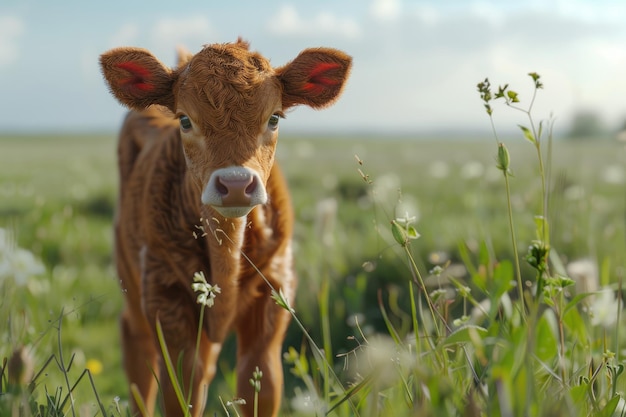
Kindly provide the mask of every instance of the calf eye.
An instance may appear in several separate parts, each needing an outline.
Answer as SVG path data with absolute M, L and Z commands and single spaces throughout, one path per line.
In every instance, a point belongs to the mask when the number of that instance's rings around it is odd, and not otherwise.
M 278 126 L 280 118 L 281 117 L 277 114 L 273 114 L 269 119 L 268 123 L 268 127 L 273 130 L 275 130 Z
M 179 117 L 179 119 L 181 128 L 183 131 L 187 131 L 191 129 L 192 128 L 192 124 L 190 118 L 187 116 L 183 115 Z

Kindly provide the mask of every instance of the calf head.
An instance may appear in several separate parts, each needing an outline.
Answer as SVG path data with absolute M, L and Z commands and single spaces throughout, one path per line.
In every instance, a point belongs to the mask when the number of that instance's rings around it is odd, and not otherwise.
M 324 48 L 303 50 L 291 63 L 274 69 L 266 58 L 250 50 L 247 43 L 240 40 L 236 43 L 208 45 L 196 54 L 182 58 L 177 69 L 167 68 L 149 52 L 138 48 L 120 48 L 109 51 L 100 57 L 103 72 L 112 92 L 122 104 L 134 109 L 143 109 L 151 105 L 161 105 L 169 109 L 180 122 L 180 131 L 187 167 L 202 187 L 201 202 L 211 206 L 225 217 L 239 217 L 247 215 L 256 205 L 267 203 L 266 185 L 274 160 L 279 121 L 289 107 L 302 104 L 315 108 L 322 108 L 333 103 L 339 95 L 348 76 L 352 59 L 340 51 Z

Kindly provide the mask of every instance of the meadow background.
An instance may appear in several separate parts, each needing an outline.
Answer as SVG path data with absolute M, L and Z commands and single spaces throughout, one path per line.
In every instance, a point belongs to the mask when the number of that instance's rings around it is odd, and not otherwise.
M 296 268 L 300 279 L 295 312 L 318 345 L 323 348 L 345 386 L 360 379 L 351 368 L 361 350 L 377 335 L 390 335 L 389 322 L 402 337 L 412 334 L 411 305 L 406 287 L 413 277 L 406 256 L 389 231 L 392 218 L 416 216 L 415 226 L 421 237 L 411 243 L 411 251 L 429 290 L 438 288 L 448 292 L 449 321 L 471 314 L 466 299 L 457 296 L 458 287 L 429 273 L 438 265 L 461 284 L 474 288 L 472 265 L 481 266 L 486 256 L 491 264 L 513 258 L 502 172 L 496 168 L 497 143 L 488 135 L 472 137 L 347 136 L 286 136 L 280 138 L 278 158 L 290 183 L 296 214 L 295 245 Z M 59 405 L 75 383 L 73 414 L 126 416 L 127 388 L 121 364 L 117 321 L 123 298 L 115 275 L 112 256 L 112 226 L 117 188 L 114 134 L 0 135 L 0 225 L 3 248 L 24 248 L 35 256 L 25 258 L 13 268 L 25 274 L 0 281 L 0 359 L 20 356 L 22 368 L 12 369 L 6 360 L 0 369 L 0 409 L 3 415 L 14 415 L 22 401 L 57 405 L 65 411 L 41 415 L 71 415 L 69 405 Z M 549 175 L 551 244 L 564 266 L 583 259 L 582 279 L 596 280 L 596 288 L 620 285 L 625 273 L 626 151 L 618 140 L 590 138 L 583 140 L 554 140 Z M 511 199 L 521 259 L 535 236 L 534 215 L 540 213 L 541 195 L 535 150 L 519 133 L 501 138 L 511 154 Z M 312 405 L 311 385 L 321 387 L 323 378 L 301 329 L 292 324 L 283 349 L 291 350 L 291 362 L 285 361 L 286 386 L 283 415 L 322 415 Z M 217 381 L 211 387 L 207 415 L 228 415 L 220 402 L 234 398 L 233 340 L 229 340 L 220 361 Z M 585 360 L 596 365 L 607 349 L 593 342 Z M 616 337 L 613 354 L 625 355 L 626 340 Z M 522 261 L 524 280 L 534 281 L 534 272 Z M 294 370 L 297 362 L 310 364 L 303 370 Z M 575 369 L 571 375 L 586 374 L 588 370 Z M 35 376 L 32 394 L 26 387 Z M 474 291 L 477 302 L 486 297 Z M 619 392 L 626 388 L 623 383 L 615 388 Z M 91 371 L 92 383 L 83 370 Z M 361 415 L 379 415 L 371 410 Z M 355 415 L 349 410 L 339 415 Z M 467 389 L 457 386 L 459 394 Z
M 112 47 L 137 46 L 150 50 L 166 64 L 174 64 L 177 44 L 196 51 L 207 43 L 232 41 L 241 36 L 276 65 L 287 63 L 306 47 L 331 46 L 348 52 L 355 66 L 342 98 L 328 112 L 299 108 L 282 124 L 278 156 L 290 183 L 297 217 L 295 263 L 300 280 L 294 321 L 286 338 L 284 416 L 608 416 L 626 416 L 625 337 L 622 289 L 626 263 L 626 151 L 615 135 L 626 130 L 624 95 L 626 88 L 626 3 L 622 0 L 358 0 L 198 2 L 149 1 L 53 2 L 38 0 L 0 1 L 0 244 L 0 417 L 127 416 L 127 389 L 121 366 L 117 320 L 123 298 L 112 265 L 112 227 L 117 189 L 114 135 L 126 110 L 105 90 L 97 56 Z M 474 86 L 486 76 L 515 86 L 523 105 L 533 107 L 534 122 L 549 118 L 540 141 L 547 185 L 550 256 L 538 290 L 538 273 L 526 260 L 530 246 L 537 256 L 546 246 L 548 233 L 537 234 L 537 215 L 542 214 L 542 180 L 535 148 L 516 126 L 530 123 L 525 114 L 498 106 L 494 115 L 499 137 L 511 153 L 509 199 L 496 143 L 490 124 Z M 236 415 L 236 407 L 221 405 L 234 397 L 233 340 L 228 340 L 211 393 L 206 415 Z M 547 86 L 535 104 L 528 71 L 540 73 Z M 411 232 L 400 219 L 411 218 L 420 239 L 404 241 Z M 550 149 L 547 126 L 555 120 L 555 138 Z

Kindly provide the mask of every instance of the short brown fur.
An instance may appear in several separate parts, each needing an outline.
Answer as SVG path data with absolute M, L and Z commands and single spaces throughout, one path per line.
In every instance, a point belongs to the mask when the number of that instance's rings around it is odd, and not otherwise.
M 192 392 L 190 415 L 201 416 L 205 403 L 208 387 L 216 372 L 216 362 L 224 339 L 231 330 L 237 333 L 238 395 L 247 401 L 242 411 L 245 416 L 253 416 L 254 392 L 248 381 L 257 366 L 263 372 L 258 408 L 260 416 L 276 416 L 279 410 L 283 379 L 281 357 L 282 343 L 291 315 L 271 300 L 270 289 L 256 268 L 293 303 L 297 283 L 292 267 L 291 240 L 293 217 L 287 185 L 274 159 L 277 131 L 268 119 L 302 103 L 318 109 L 330 105 L 340 94 L 351 67 L 351 58 L 337 50 L 322 48 L 305 50 L 289 64 L 274 69 L 262 55 L 250 51 L 246 42 L 240 41 L 231 44 L 209 45 L 194 55 L 180 49 L 177 69 L 168 69 L 146 50 L 135 48 L 118 48 L 101 55 L 101 66 L 112 93 L 131 110 L 121 130 L 118 149 L 120 184 L 119 204 L 115 222 L 116 265 L 125 297 L 125 308 L 121 318 L 124 365 L 130 383 L 136 385 L 152 416 L 157 392 L 157 374 L 167 417 L 183 415 L 162 361 L 155 334 L 157 320 L 161 323 L 170 356 L 176 364 L 181 357 L 184 393 Z M 261 200 L 241 209 L 248 214 L 231 216 L 231 208 L 202 203 L 206 191 L 221 193 L 210 188 L 211 178 L 219 171 L 233 168 L 254 173 L 251 188 L 259 188 Z M 203 272 L 210 283 L 221 288 L 211 308 L 198 304 L 191 285 L 195 272 Z M 206 308 L 200 336 L 200 350 L 195 349 L 201 309 Z M 193 127 L 187 130 L 181 121 L 188 117 Z M 323 85 L 310 85 L 321 79 Z

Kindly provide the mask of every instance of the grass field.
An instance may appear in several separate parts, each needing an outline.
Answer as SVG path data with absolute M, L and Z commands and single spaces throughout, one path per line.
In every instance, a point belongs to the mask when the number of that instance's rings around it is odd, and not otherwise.
M 490 286 L 475 283 L 484 267 L 488 277 L 497 277 L 497 265 L 510 265 L 514 258 L 503 177 L 495 165 L 496 145 L 492 139 L 435 138 L 329 137 L 281 137 L 278 156 L 290 184 L 297 216 L 295 257 L 300 284 L 295 311 L 313 338 L 324 351 L 345 387 L 368 378 L 352 367 L 366 344 L 373 353 L 377 335 L 397 334 L 399 340 L 409 339 L 417 322 L 432 334 L 438 328 L 425 316 L 412 314 L 412 308 L 428 312 L 422 297 L 411 298 L 406 289 L 415 278 L 411 258 L 424 278 L 426 289 L 446 292 L 445 303 L 436 303 L 449 327 L 469 318 L 474 304 L 486 299 L 498 305 Z M 43 136 L 0 135 L 0 225 L 9 246 L 28 249 L 46 268 L 22 280 L 0 275 L 0 358 L 8 358 L 22 347 L 33 372 L 24 371 L 25 382 L 5 371 L 0 373 L 0 415 L 15 415 L 22 388 L 36 375 L 34 392 L 25 398 L 45 404 L 65 398 L 71 385 L 78 381 L 74 395 L 77 413 L 86 416 L 101 415 L 100 401 L 109 415 L 126 415 L 127 389 L 121 366 L 117 320 L 122 300 L 112 264 L 112 222 L 117 188 L 114 135 L 71 135 Z M 503 332 L 494 319 L 526 320 L 525 314 L 507 316 L 496 308 L 482 325 L 486 333 L 459 335 L 434 355 L 407 366 L 407 378 L 392 383 L 382 377 L 354 395 L 354 409 L 343 403 L 330 415 L 383 415 L 376 411 L 398 406 L 398 415 L 558 415 L 563 408 L 524 409 L 523 400 L 505 397 L 497 382 L 504 380 L 506 359 L 516 363 L 514 341 L 525 340 L 510 327 L 503 342 L 489 343 Z M 615 141 L 554 141 L 549 173 L 551 246 L 557 265 L 587 258 L 597 270 L 598 287 L 620 288 L 626 265 L 626 150 Z M 568 288 L 561 301 L 541 305 L 556 312 L 553 316 L 536 313 L 537 337 L 555 345 L 536 346 L 537 367 L 510 377 L 511 397 L 535 375 L 541 395 L 559 385 L 558 396 L 570 410 L 606 412 L 626 386 L 621 375 L 626 339 L 618 330 L 621 318 L 602 333 L 585 316 L 582 298 L 560 311 L 558 302 L 572 301 L 575 293 Z M 524 282 L 534 282 L 536 272 L 522 260 L 535 237 L 535 215 L 541 211 L 541 187 L 534 150 L 521 136 L 504 140 L 511 154 L 511 204 Z M 299 327 L 291 326 L 284 349 L 292 348 L 291 362 L 286 360 L 285 415 L 324 415 L 321 407 L 308 412 L 315 387 L 321 399 L 337 399 L 334 385 L 326 381 Z M 209 415 L 227 415 L 218 398 L 228 401 L 234 396 L 233 357 L 226 354 L 221 358 L 219 377 L 210 392 Z M 421 237 L 410 244 L 410 258 L 392 236 L 389 221 L 406 215 L 416 216 L 415 226 Z M 468 362 L 485 371 L 484 383 L 499 400 L 474 399 L 468 380 L 455 375 L 454 365 L 468 373 Z M 573 389 L 585 385 L 581 398 L 595 397 L 582 407 Z M 296 369 L 301 353 L 306 358 L 307 370 Z M 445 276 L 429 273 L 436 265 L 445 268 Z M 506 398 L 511 402 L 511 414 L 500 405 Z M 463 295 L 459 285 L 472 288 L 472 296 Z M 495 352 L 504 345 L 513 346 L 499 357 Z M 94 385 L 81 373 L 90 368 Z M 559 314 L 575 310 L 578 318 Z M 584 329 L 567 321 L 580 319 Z M 410 349 L 421 350 L 416 339 Z M 479 414 L 468 411 L 476 404 Z M 536 399 L 529 390 L 528 403 Z M 433 378 L 438 371 L 447 377 Z M 513 302 L 517 293 L 511 288 Z

